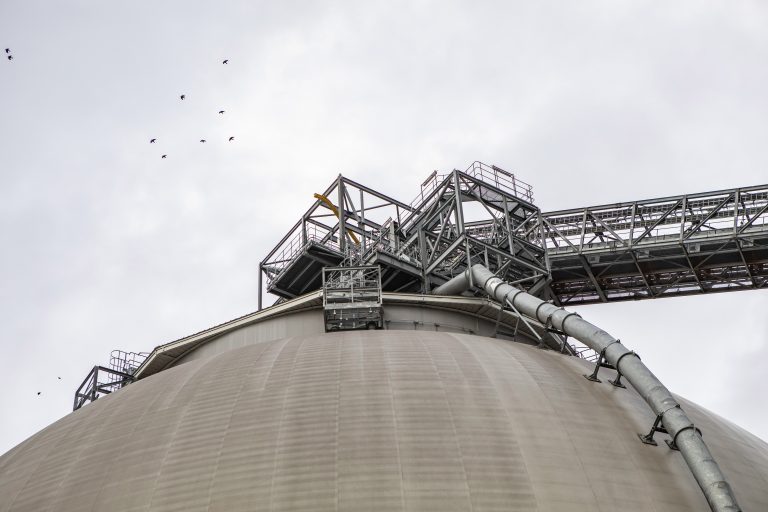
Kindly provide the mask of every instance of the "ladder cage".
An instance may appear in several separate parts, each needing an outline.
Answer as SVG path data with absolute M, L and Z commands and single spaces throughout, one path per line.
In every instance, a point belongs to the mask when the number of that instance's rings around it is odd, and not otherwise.
M 350 267 L 324 267 L 322 273 L 323 301 L 326 332 L 331 331 L 361 329 L 382 328 L 382 304 L 381 271 L 379 266 L 352 266 Z

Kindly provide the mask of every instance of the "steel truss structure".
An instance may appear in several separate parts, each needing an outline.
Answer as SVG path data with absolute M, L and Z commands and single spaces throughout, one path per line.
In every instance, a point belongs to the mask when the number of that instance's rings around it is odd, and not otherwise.
M 423 182 L 416 198 L 407 204 L 339 175 L 259 264 L 258 283 L 258 310 L 262 309 L 262 280 L 266 280 L 266 290 L 284 301 L 322 288 L 326 330 L 383 328 L 381 292 L 429 293 L 480 262 L 501 280 L 558 305 L 645 299 L 715 292 L 768 288 L 768 185 L 757 186 L 542 213 L 533 202 L 532 187 L 505 170 L 475 161 L 467 170 L 439 174 L 436 170 Z M 75 393 L 74 410 L 134 381 L 133 373 L 148 354 L 113 351 L 109 367 L 95 366 Z M 588 359 L 597 358 L 587 347 L 567 344 L 566 334 L 548 326 L 546 330 L 564 351 Z M 482 293 L 469 274 L 469 293 Z
M 482 263 L 501 278 L 558 304 L 583 304 L 762 288 L 768 283 L 768 185 L 757 186 L 542 213 L 533 203 L 532 187 L 499 167 L 474 162 L 467 170 L 439 174 L 436 170 L 424 181 L 416 198 L 407 205 L 339 175 L 264 260 L 259 267 L 259 309 L 262 305 L 261 280 L 265 276 L 267 291 L 285 300 L 320 288 L 323 266 L 375 265 L 380 267 L 383 291 L 428 293 L 475 263 Z
M 547 249 L 552 271 L 551 291 L 560 304 L 582 304 L 763 288 L 768 282 L 768 185 L 758 186 L 543 213 Z
M 429 293 L 432 287 L 443 283 L 475 263 L 481 262 L 506 278 L 528 288 L 545 283 L 549 273 L 541 212 L 533 205 L 532 187 L 500 168 L 475 162 L 467 169 L 440 175 L 435 170 L 423 184 L 418 196 L 407 205 L 341 176 L 336 179 L 294 226 L 260 264 L 259 280 L 266 276 L 267 291 L 283 298 L 292 298 L 320 287 L 320 278 L 323 266 L 371 265 L 380 267 L 383 291 Z M 327 199 L 335 197 L 337 206 Z
M 547 276 L 548 272 L 540 211 L 532 203 L 532 187 L 500 168 L 475 162 L 467 170 L 438 175 L 435 171 L 422 186 L 422 190 L 417 198 L 416 209 L 404 222 L 400 229 L 383 233 L 383 236 L 364 258 L 368 264 L 393 264 L 392 258 L 412 264 L 421 270 L 421 291 L 428 293 L 432 286 L 441 284 L 478 262 L 483 262 L 497 273 L 517 282 L 531 285 Z
M 362 257 L 385 233 L 393 229 L 407 216 L 415 211 L 413 207 L 339 175 L 322 194 L 316 194 L 316 201 L 259 265 L 259 310 L 262 303 L 261 284 L 264 277 L 268 291 L 282 298 L 292 298 L 320 288 L 322 268 L 360 264 Z
M 94 366 L 75 393 L 73 411 L 75 411 L 88 403 L 96 400 L 100 397 L 118 390 L 134 381 L 134 373 L 149 354 L 129 352 L 118 350 L 113 350 L 110 356 L 110 362 L 108 367 L 98 365 Z

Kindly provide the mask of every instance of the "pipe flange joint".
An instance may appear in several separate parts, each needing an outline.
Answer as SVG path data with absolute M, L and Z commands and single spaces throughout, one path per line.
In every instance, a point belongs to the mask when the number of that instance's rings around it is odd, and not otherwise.
M 509 302 L 512 307 L 515 308 L 514 303 L 515 298 L 521 293 L 524 291 L 516 289 L 513 289 L 513 290 L 507 293 L 504 297 L 504 302 Z M 509 296 L 511 295 L 513 296 L 510 300 Z
M 543 302 L 543 301 L 538 304 L 534 313 L 535 319 L 538 321 L 542 321 L 540 317 L 539 316 L 539 310 L 542 306 L 546 305 L 550 305 L 546 302 Z
M 687 430 L 692 430 L 699 434 L 699 437 L 703 437 L 701 434 L 701 429 L 692 423 L 689 425 L 687 425 L 679 430 L 675 433 L 675 437 L 672 438 L 672 442 L 676 444 L 677 444 L 677 436 L 680 436 L 679 435 Z
M 490 287 L 490 291 L 489 295 L 493 296 L 497 287 L 504 282 L 501 279 L 495 276 L 490 276 L 480 287 L 487 291 Z
M 600 352 L 600 356 L 604 359 L 605 359 L 605 354 L 608 348 L 617 343 L 621 345 L 621 341 L 619 339 L 615 339 L 615 340 L 606 345 Z
M 696 427 L 692 422 L 691 424 L 690 424 L 679 429 L 675 434 L 672 440 L 672 445 L 677 446 L 676 438 L 683 432 L 687 430 L 693 430 L 698 434 L 700 438 L 703 437 L 700 429 Z
M 675 404 L 662 411 L 657 414 L 657 417 L 661 419 L 668 411 L 681 408 L 680 404 L 679 403 L 675 403 Z
M 560 308 L 562 311 L 567 312 L 566 316 L 562 319 L 561 324 L 561 330 L 564 330 L 565 322 L 566 320 L 572 316 L 577 316 L 575 317 L 582 318 L 580 317 L 582 316 L 575 312 L 569 312 L 564 308 Z
M 621 372 L 619 366 L 620 363 L 624 357 L 628 355 L 632 355 L 636 356 L 639 360 L 641 360 L 640 356 L 634 351 L 628 351 L 630 352 L 626 352 L 620 356 L 617 360 L 615 364 L 616 369 L 620 374 Z

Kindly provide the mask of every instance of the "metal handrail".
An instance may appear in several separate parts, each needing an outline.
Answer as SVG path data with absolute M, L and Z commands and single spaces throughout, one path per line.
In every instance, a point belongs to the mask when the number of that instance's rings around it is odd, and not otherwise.
M 477 179 L 529 202 L 533 204 L 533 186 L 515 177 L 515 175 L 494 165 L 489 166 L 476 160 L 463 173 Z M 434 171 L 421 185 L 421 190 L 409 204 L 412 208 L 417 209 L 430 199 L 430 196 L 452 173 L 440 173 Z
M 314 224 L 306 224 L 305 228 L 306 232 L 302 234 L 302 225 L 293 230 L 296 231 L 295 235 L 288 239 L 281 245 L 282 249 L 274 256 L 272 260 L 263 262 L 264 268 L 269 270 L 267 277 L 269 283 L 280 277 L 290 264 L 294 261 L 296 256 L 306 249 L 312 243 L 318 244 L 333 250 L 340 251 L 338 242 L 328 235 L 332 234 L 330 229 L 324 230 Z

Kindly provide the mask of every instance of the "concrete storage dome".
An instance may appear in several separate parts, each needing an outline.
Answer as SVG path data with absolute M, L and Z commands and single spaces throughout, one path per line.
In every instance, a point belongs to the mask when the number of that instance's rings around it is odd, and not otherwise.
M 586 361 L 522 344 L 469 334 L 421 331 L 357 331 L 248 341 L 235 328 L 208 357 L 194 358 L 141 380 L 58 421 L 0 457 L 0 511 L 115 511 L 388 510 L 707 511 L 708 505 L 681 456 L 662 443 L 655 447 L 642 444 L 635 433 L 647 431 L 655 418 L 635 391 L 587 381 L 581 375 L 592 370 Z M 683 405 L 700 429 L 745 510 L 768 510 L 768 444 L 692 403 Z M 228 348 L 238 335 L 241 347 Z

